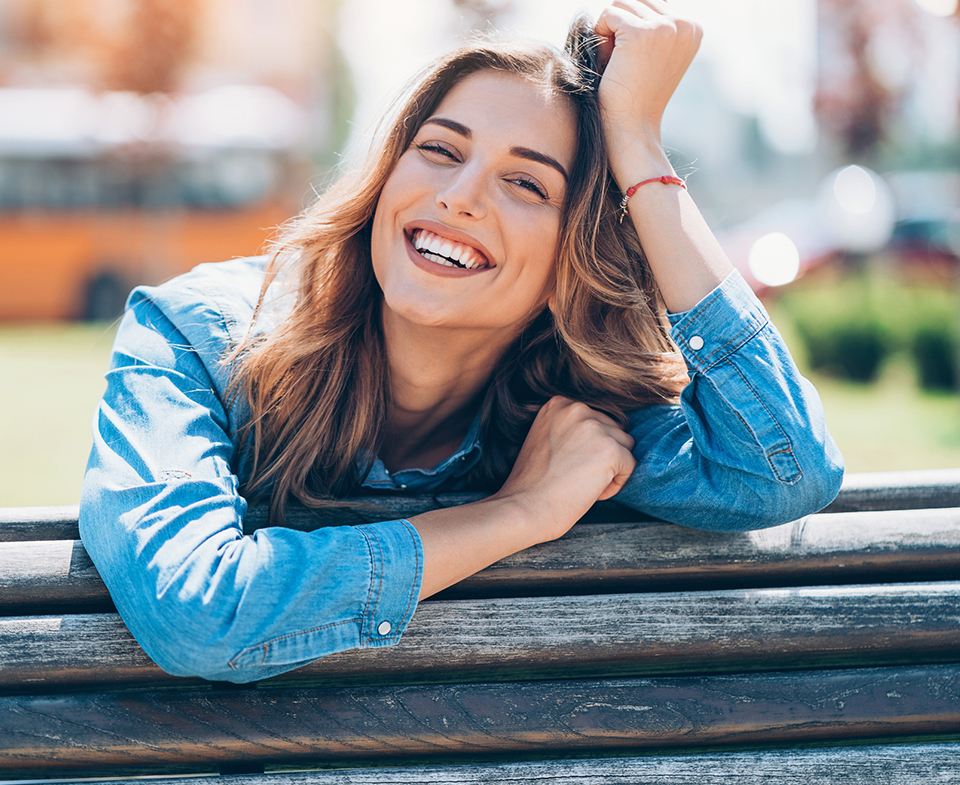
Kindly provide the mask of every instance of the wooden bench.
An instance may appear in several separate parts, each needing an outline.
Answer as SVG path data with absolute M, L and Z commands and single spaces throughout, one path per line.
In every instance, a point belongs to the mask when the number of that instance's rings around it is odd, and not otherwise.
M 850 476 L 831 508 L 785 526 L 740 535 L 699 532 L 648 519 L 613 503 L 600 503 L 566 537 L 504 560 L 421 606 L 399 646 L 334 655 L 281 677 L 243 686 L 170 677 L 153 665 L 127 632 L 77 536 L 76 507 L 0 510 L 0 779 L 142 776 L 226 775 L 236 785 L 432 782 L 565 783 L 935 783 L 960 782 L 960 470 Z M 468 501 L 469 494 L 377 498 L 368 500 L 399 515 Z M 316 515 L 297 509 L 290 525 L 307 528 L 320 525 Z M 335 523 L 381 518 L 367 511 L 338 512 Z M 263 525 L 263 510 L 252 510 L 247 526 Z

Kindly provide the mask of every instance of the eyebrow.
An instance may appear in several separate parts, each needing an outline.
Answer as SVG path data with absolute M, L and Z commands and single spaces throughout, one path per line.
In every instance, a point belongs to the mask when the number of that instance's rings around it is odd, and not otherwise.
M 508 151 L 514 156 L 541 163 L 554 169 L 562 175 L 566 182 L 569 178 L 563 166 L 554 158 L 541 152 L 523 146 L 511 146 Z M 423 124 L 435 124 L 448 129 L 468 139 L 472 139 L 472 132 L 470 128 L 452 119 L 441 117 L 429 117 Z

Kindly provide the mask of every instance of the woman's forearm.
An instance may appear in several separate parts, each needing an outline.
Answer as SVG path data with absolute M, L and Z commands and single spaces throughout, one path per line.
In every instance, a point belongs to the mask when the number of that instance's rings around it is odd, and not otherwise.
M 477 502 L 456 507 L 431 511 L 408 519 L 420 536 L 424 557 L 420 599 L 430 596 L 474 574 L 505 557 L 536 544 L 537 538 L 531 534 L 533 529 L 526 510 L 512 500 L 492 497 Z
M 664 110 L 699 47 L 702 33 L 697 23 L 672 14 L 673 8 L 660 0 L 624 0 L 601 13 L 595 29 L 602 40 L 601 55 L 608 57 L 599 89 L 604 130 L 611 171 L 622 192 L 650 178 L 676 175 L 661 145 L 661 120 Z M 640 187 L 628 201 L 628 211 L 667 306 L 673 314 L 689 310 L 727 277 L 732 267 L 687 191 L 677 185 L 653 182 Z
M 556 395 L 543 406 L 533 423 L 512 470 L 502 489 L 488 499 L 455 508 L 433 511 L 409 519 L 420 535 L 424 556 L 421 599 L 463 579 L 513 553 L 562 536 L 599 499 L 610 498 L 620 490 L 637 464 L 631 452 L 635 441 L 608 416 L 581 403 Z
M 688 191 L 677 185 L 652 182 L 638 188 L 628 201 L 629 218 L 635 228 L 668 310 L 672 313 L 680 313 L 691 309 L 722 282 L 734 268 L 708 226 Z M 638 134 L 632 138 L 611 140 L 611 167 L 615 178 L 624 193 L 632 186 L 650 178 L 675 174 L 668 158 L 655 139 Z

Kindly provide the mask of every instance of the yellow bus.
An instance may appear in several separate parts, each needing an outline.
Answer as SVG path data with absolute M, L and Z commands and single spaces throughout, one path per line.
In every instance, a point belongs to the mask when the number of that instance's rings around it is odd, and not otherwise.
M 142 283 L 156 284 L 204 262 L 257 253 L 279 225 L 300 210 L 300 196 L 310 175 L 309 160 L 292 142 L 292 132 L 265 134 L 263 128 L 218 134 L 209 116 L 216 113 L 217 103 L 195 104 L 192 122 L 188 113 L 168 111 L 164 132 L 150 135 L 132 125 L 130 107 L 141 111 L 143 99 L 125 93 L 127 136 L 89 113 L 110 103 L 104 96 L 89 96 L 86 127 L 73 116 L 76 96 L 64 90 L 20 90 L 0 89 L 0 320 L 110 319 L 118 315 L 129 288 Z M 222 97 L 221 105 L 234 109 L 243 96 L 234 92 L 235 102 Z M 208 115 L 206 129 L 197 118 L 197 105 Z M 236 116 L 219 119 L 243 126 Z M 279 120 L 289 126 L 295 114 Z M 276 106 L 271 121 L 279 128 Z

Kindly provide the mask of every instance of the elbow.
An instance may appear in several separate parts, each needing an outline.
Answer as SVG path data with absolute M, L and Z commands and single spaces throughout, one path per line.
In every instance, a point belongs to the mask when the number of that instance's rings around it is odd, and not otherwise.
M 795 507 L 790 521 L 815 513 L 825 508 L 835 500 L 840 490 L 844 474 L 844 466 L 842 456 L 834 444 L 832 451 L 828 449 L 817 461 L 810 461 L 799 483 L 794 503 Z
M 740 475 L 738 482 L 731 482 L 730 476 L 716 485 L 708 482 L 703 494 L 707 499 L 721 498 L 720 504 L 696 503 L 697 493 L 692 494 L 694 502 L 675 515 L 662 515 L 667 520 L 698 529 L 727 532 L 744 532 L 783 525 L 817 512 L 831 503 L 837 497 L 843 478 L 843 463 L 837 451 L 835 455 L 827 454 L 815 461 L 807 461 L 802 471 L 789 482 L 778 478 L 763 478 L 750 474 Z
M 753 514 L 744 514 L 744 530 L 767 528 L 791 522 L 815 513 L 828 506 L 837 497 L 843 480 L 844 468 L 842 457 L 834 445 L 828 445 L 828 449 L 821 452 L 814 458 L 809 456 L 803 465 L 803 471 L 794 482 L 789 483 L 777 480 L 767 491 L 755 506 Z
M 253 669 L 238 670 L 234 665 L 237 650 L 233 644 L 230 634 L 211 634 L 217 630 L 222 630 L 224 622 L 220 615 L 191 608 L 162 607 L 175 603 L 160 603 L 155 614 L 127 621 L 129 629 L 148 657 L 162 670 L 169 675 L 186 678 L 198 678 L 214 681 L 247 682 L 262 677 Z
M 809 450 L 802 459 L 803 474 L 790 493 L 794 497 L 790 500 L 791 512 L 789 520 L 795 520 L 823 509 L 835 500 L 840 490 L 844 474 L 844 461 L 839 449 L 829 434 L 824 430 L 814 449 Z

